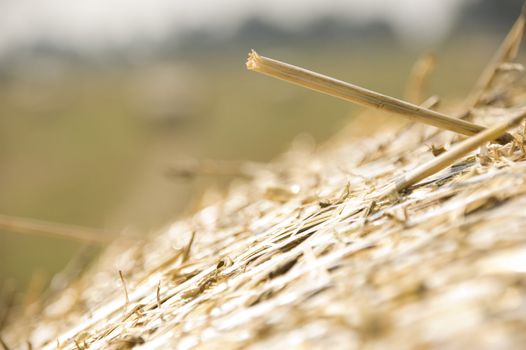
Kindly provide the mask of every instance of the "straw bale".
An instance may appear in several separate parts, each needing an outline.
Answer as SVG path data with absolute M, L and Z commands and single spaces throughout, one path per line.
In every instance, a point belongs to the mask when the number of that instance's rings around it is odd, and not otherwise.
M 321 147 L 314 148 L 307 142 L 296 141 L 288 152 L 270 164 L 252 169 L 250 179 L 235 181 L 224 198 L 141 242 L 115 241 L 87 272 L 22 316 L 12 318 L 1 339 L 15 349 L 29 341 L 33 348 L 54 349 L 326 349 L 330 348 L 403 349 L 523 348 L 526 343 L 526 165 L 524 125 L 509 129 L 514 141 L 506 144 L 488 143 L 456 160 L 454 164 L 388 197 L 384 190 L 403 175 L 434 159 L 438 148 L 445 155 L 460 139 L 449 131 L 436 132 L 434 127 L 412 124 L 384 129 L 368 137 L 357 137 L 371 122 L 371 114 L 363 114 L 351 122 L 349 128 Z M 473 122 L 490 127 L 510 118 L 525 103 L 524 84 L 492 77 L 492 84 L 483 88 L 469 112 Z M 506 56 L 494 65 L 510 64 L 513 60 Z M 507 69 L 493 69 L 495 75 Z

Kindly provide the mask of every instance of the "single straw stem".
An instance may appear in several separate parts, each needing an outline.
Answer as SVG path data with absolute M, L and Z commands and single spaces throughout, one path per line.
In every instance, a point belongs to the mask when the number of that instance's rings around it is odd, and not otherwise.
M 480 101 L 484 93 L 494 82 L 500 65 L 505 62 L 513 61 L 516 57 L 518 53 L 526 27 L 526 1 L 524 1 L 521 13 L 492 59 L 483 71 L 467 99 L 467 104 L 468 108 L 476 106 Z
M 52 237 L 79 241 L 91 244 L 107 244 L 117 237 L 116 235 L 87 228 L 43 221 L 9 216 L 4 215 L 0 215 L 0 230 L 3 230 L 16 233 L 37 235 L 40 236 Z
M 420 122 L 468 136 L 476 134 L 486 129 L 485 127 L 466 121 L 450 117 L 441 113 L 421 107 L 411 103 L 388 96 L 345 82 L 295 66 L 269 58 L 258 55 L 255 51 L 251 51 L 246 65 L 248 69 L 292 83 L 319 92 L 365 106 L 398 114 L 411 120 Z M 505 134 L 498 139 L 498 143 L 507 143 L 512 139 L 511 135 Z
M 517 115 L 504 122 L 503 122 L 459 143 L 446 152 L 426 163 L 405 174 L 402 179 L 396 181 L 392 188 L 388 191 L 389 193 L 402 191 L 452 164 L 461 157 L 465 156 L 487 142 L 493 140 L 501 135 L 505 134 L 507 130 L 519 124 L 526 116 L 526 110 L 521 110 Z

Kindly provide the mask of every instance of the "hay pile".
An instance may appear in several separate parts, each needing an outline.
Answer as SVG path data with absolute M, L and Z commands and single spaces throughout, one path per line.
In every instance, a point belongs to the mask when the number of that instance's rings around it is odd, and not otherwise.
M 503 145 L 491 142 L 398 194 L 386 196 L 384 190 L 405 173 L 428 161 L 461 139 L 458 135 L 417 124 L 410 124 L 366 138 L 337 138 L 319 150 L 297 145 L 271 165 L 243 170 L 254 179 L 235 183 L 226 198 L 197 212 L 193 217 L 178 222 L 151 239 L 138 243 L 123 241 L 113 243 L 91 269 L 22 319 L 13 320 L 2 335 L 4 347 L 23 348 L 27 342 L 38 349 L 185 349 L 364 348 L 375 349 L 440 348 L 522 348 L 526 343 L 526 162 L 524 126 L 511 129 L 513 141 Z M 481 125 L 494 125 L 514 114 L 525 102 L 524 85 L 519 76 L 523 68 L 513 61 L 525 26 L 522 15 L 485 73 L 464 116 Z M 373 121 L 371 114 L 356 119 L 350 126 L 353 131 Z

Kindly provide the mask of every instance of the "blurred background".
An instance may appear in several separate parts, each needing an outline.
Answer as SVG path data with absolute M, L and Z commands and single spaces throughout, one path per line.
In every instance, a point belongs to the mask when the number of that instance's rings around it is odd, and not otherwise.
M 265 55 L 396 96 L 402 96 L 405 81 L 418 55 L 431 50 L 436 53 L 438 64 L 429 89 L 448 102 L 465 95 L 519 13 L 522 1 L 502 0 L 193 0 L 99 0 L 81 1 L 59 0 L 1 0 L 0 5 L 0 214 L 81 226 L 113 232 L 146 235 L 195 209 L 205 188 L 214 187 L 223 192 L 230 178 L 213 176 L 178 179 L 166 177 L 167 170 L 176 163 L 206 160 L 267 162 L 284 150 L 296 136 L 308 134 L 319 144 L 346 125 L 358 109 L 350 104 L 246 71 L 244 62 L 251 47 Z M 45 285 L 51 276 L 82 251 L 84 244 L 75 241 L 21 234 L 5 229 L 0 230 L 0 290 L 7 285 L 23 290 L 31 283 Z

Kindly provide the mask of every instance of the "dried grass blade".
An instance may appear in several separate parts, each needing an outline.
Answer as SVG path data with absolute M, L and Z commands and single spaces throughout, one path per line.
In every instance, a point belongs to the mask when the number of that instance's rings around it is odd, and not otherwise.
M 441 113 L 428 109 L 348 83 L 317 73 L 295 66 L 269 58 L 258 55 L 255 51 L 251 51 L 246 65 L 248 69 L 316 91 L 365 106 L 398 114 L 411 120 L 420 122 L 468 136 L 474 135 L 486 129 L 485 127 L 469 122 L 450 117 Z M 511 140 L 510 135 L 505 136 L 497 141 L 505 144 Z
M 503 63 L 513 61 L 517 56 L 526 28 L 526 1 L 523 5 L 521 13 L 498 49 L 492 59 L 485 68 L 469 95 L 467 99 L 467 106 L 470 108 L 477 105 L 485 91 L 492 85 L 499 67 Z
M 394 187 L 388 192 L 390 193 L 394 191 L 398 192 L 402 191 L 424 179 L 440 171 L 453 163 L 460 158 L 468 154 L 486 142 L 489 142 L 502 135 L 509 129 L 520 123 L 526 116 L 526 111 L 522 110 L 520 113 L 506 121 L 499 124 L 461 142 L 446 152 L 406 174 L 394 184 Z
M 106 244 L 115 239 L 117 235 L 82 227 L 57 223 L 47 222 L 39 220 L 0 215 L 0 230 L 23 234 L 29 234 L 41 236 L 80 241 L 85 243 L 94 244 Z
M 418 58 L 411 71 L 404 94 L 404 98 L 409 102 L 422 105 L 424 98 L 427 85 L 430 77 L 436 66 L 436 59 L 434 55 L 430 53 L 427 53 Z

